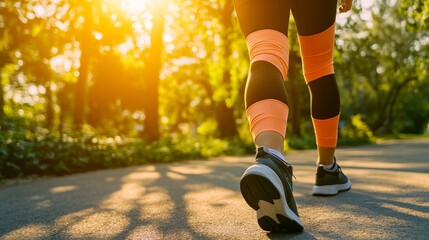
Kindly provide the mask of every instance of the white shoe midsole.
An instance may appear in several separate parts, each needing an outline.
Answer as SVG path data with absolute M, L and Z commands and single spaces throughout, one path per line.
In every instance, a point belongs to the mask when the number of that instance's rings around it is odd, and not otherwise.
M 302 225 L 300 219 L 288 206 L 285 195 L 283 185 L 280 179 L 276 173 L 272 169 L 267 166 L 260 164 L 254 165 L 247 169 L 243 175 L 243 177 L 251 174 L 256 175 L 262 176 L 268 179 L 276 188 L 280 194 L 280 199 L 273 199 L 274 204 L 268 202 L 263 200 L 259 200 L 258 204 L 259 208 L 256 212 L 257 212 L 257 218 L 259 219 L 265 216 L 267 216 L 277 222 L 275 223 L 281 224 L 277 217 L 277 214 L 280 214 Z
M 333 195 L 337 194 L 340 191 L 346 190 L 350 188 L 351 186 L 351 182 L 352 181 L 348 180 L 349 181 L 343 184 L 332 185 L 316 186 L 313 187 L 313 194 L 318 194 Z

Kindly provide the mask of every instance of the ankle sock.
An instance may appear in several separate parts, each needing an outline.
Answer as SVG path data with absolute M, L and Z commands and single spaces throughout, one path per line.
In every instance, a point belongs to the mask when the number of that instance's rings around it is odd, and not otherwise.
M 328 165 L 320 164 L 319 165 L 319 166 L 323 166 L 323 169 L 329 172 L 333 172 L 337 171 L 338 167 L 338 164 L 337 166 L 335 159 L 333 163 Z
M 284 155 L 282 154 L 278 151 L 270 148 L 266 148 L 267 152 L 279 158 L 284 161 L 286 161 Z

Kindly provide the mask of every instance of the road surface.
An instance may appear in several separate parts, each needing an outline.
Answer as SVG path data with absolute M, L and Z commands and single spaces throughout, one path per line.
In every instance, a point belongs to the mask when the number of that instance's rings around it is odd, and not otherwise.
M 243 171 L 253 162 L 253 157 L 224 157 L 203 161 L 189 161 L 170 164 L 154 164 L 142 166 L 100 171 L 55 178 L 48 178 L 0 185 L 0 239 L 247 239 L 429 239 L 429 139 L 389 141 L 380 144 L 338 149 L 337 160 L 353 183 L 352 189 L 333 197 L 313 197 L 311 191 L 314 181 L 316 152 L 312 150 L 290 152 L 286 159 L 293 164 L 296 178 L 294 182 L 294 192 L 304 229 L 301 234 L 273 234 L 261 230 L 256 223 L 254 211 L 246 205 L 239 191 L 239 180 Z

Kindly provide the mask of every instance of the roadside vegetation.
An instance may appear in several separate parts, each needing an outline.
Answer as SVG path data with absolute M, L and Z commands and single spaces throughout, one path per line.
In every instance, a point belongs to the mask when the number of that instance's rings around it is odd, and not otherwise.
M 17 0 L 0 2 L 0 179 L 32 176 L 61 175 L 107 168 L 193 159 L 204 159 L 217 156 L 254 154 L 254 149 L 244 111 L 244 90 L 249 66 L 247 48 L 237 23 L 232 0 L 205 1 L 195 0 L 93 0 L 59 1 L 25 1 Z M 428 132 L 429 114 L 429 6 L 428 1 L 419 0 L 389 1 L 376 0 L 372 1 L 355 1 L 353 11 L 339 15 L 336 28 L 335 72 L 341 96 L 340 146 L 374 143 L 379 139 L 425 136 Z M 287 86 L 291 111 L 287 131 L 286 149 L 314 149 L 315 145 L 310 115 L 308 90 L 302 75 L 302 68 L 296 29 L 292 18 L 290 28 L 290 59 Z

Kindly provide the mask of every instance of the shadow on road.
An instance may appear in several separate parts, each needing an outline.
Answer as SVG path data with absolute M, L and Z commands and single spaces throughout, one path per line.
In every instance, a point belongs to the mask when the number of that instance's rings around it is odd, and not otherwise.
M 158 164 L 81 174 L 66 177 L 46 179 L 0 188 L 0 239 L 321 239 L 393 239 L 404 238 L 423 239 L 429 235 L 429 173 L 429 140 L 392 142 L 380 145 L 341 149 L 337 155 L 341 165 L 353 182 L 352 190 L 334 197 L 312 197 L 311 192 L 314 179 L 314 151 L 301 151 L 292 153 L 287 156 L 294 165 L 295 173 L 295 196 L 305 229 L 301 234 L 278 234 L 263 232 L 257 225 L 254 211 L 245 204 L 240 195 L 238 183 L 242 173 L 252 161 L 252 157 L 235 158 L 231 157 L 219 158 L 212 161 L 193 161 L 170 164 Z

